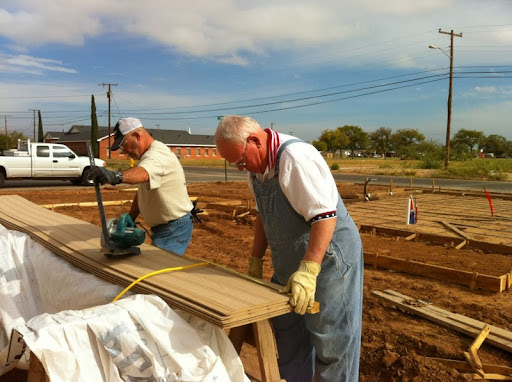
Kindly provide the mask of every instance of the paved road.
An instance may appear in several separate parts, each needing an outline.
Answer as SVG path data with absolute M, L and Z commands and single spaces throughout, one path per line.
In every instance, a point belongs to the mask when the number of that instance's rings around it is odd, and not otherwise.
M 225 170 L 224 168 L 218 168 L 196 167 L 184 166 L 187 182 L 192 183 L 214 181 L 243 181 L 247 180 L 247 175 L 246 171 L 239 171 L 235 168 L 229 167 Z M 444 179 L 434 178 L 435 186 L 444 189 L 460 190 L 479 191 L 484 187 L 490 192 L 497 193 L 512 193 L 512 182 L 480 181 L 466 180 Z M 20 180 L 18 181 L 7 181 L 1 189 L 14 189 L 38 187 L 53 187 L 80 188 L 84 186 L 76 186 L 67 181 L 42 181 Z M 364 183 L 367 179 L 372 179 L 369 188 L 372 184 L 381 185 L 389 185 L 391 177 L 387 176 L 355 175 L 336 173 L 333 178 L 338 182 Z M 413 178 L 413 186 L 417 187 L 428 188 L 432 187 L 432 178 Z M 409 187 L 410 177 L 392 177 L 394 186 L 401 187 Z
M 442 189 L 481 191 L 484 186 L 489 192 L 500 193 L 512 193 L 512 182 L 481 181 L 431 178 L 413 178 L 413 187 L 429 188 L 432 187 L 432 179 L 434 179 L 435 188 L 440 187 Z M 227 168 L 227 175 L 223 168 L 185 167 L 186 178 L 188 182 L 216 181 L 224 181 L 226 177 L 228 181 L 247 180 L 247 172 L 231 168 Z M 383 185 L 389 185 L 391 177 L 387 176 L 375 176 L 343 174 L 338 173 L 333 175 L 337 182 L 365 183 L 366 179 L 371 179 L 370 184 Z M 403 187 L 408 187 L 410 184 L 410 177 L 392 177 L 394 186 Z

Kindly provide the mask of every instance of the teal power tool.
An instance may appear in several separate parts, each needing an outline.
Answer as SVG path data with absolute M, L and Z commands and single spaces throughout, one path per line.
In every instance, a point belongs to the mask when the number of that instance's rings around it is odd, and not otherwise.
M 94 183 L 101 222 L 102 230 L 101 241 L 101 245 L 105 255 L 109 257 L 121 257 L 140 254 L 141 250 L 137 246 L 145 242 L 145 231 L 135 227 L 134 221 L 129 214 L 124 213 L 117 219 L 110 219 L 107 223 L 105 215 L 99 183 L 96 180 Z M 91 143 L 89 141 L 88 146 L 88 151 L 91 167 L 95 166 Z
M 129 254 L 140 254 L 140 250 L 137 246 L 145 242 L 145 231 L 136 227 L 130 215 L 124 212 L 118 219 L 115 218 L 109 219 L 106 225 L 108 236 L 110 243 L 105 242 L 105 235 L 102 235 L 101 242 L 102 247 L 108 250 L 105 254 L 108 255 L 110 254 L 114 256 Z M 114 244 L 114 251 L 111 250 L 112 244 Z

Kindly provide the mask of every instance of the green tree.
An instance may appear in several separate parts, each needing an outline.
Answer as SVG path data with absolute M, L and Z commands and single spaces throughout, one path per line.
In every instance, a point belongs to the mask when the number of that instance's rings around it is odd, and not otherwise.
M 324 152 L 322 151 L 327 151 L 327 144 L 323 141 L 318 140 L 314 140 L 313 139 L 312 144 L 318 151 Z
M 13 148 L 17 147 L 18 138 L 20 140 L 27 140 L 28 138 L 24 135 L 15 131 L 12 132 L 8 134 L 7 135 L 7 139 L 5 133 L 4 134 L 0 134 L 0 150 L 10 149 Z
M 425 136 L 416 129 L 399 129 L 392 135 L 391 139 L 393 146 L 397 153 L 401 157 L 409 157 L 413 154 L 415 149 L 414 147 L 421 143 L 425 140 Z
M 44 141 L 43 130 L 43 125 L 41 116 L 41 112 L 42 111 L 38 110 L 38 142 L 42 142 Z
M 322 151 L 327 151 L 331 152 L 334 156 L 337 151 L 342 149 L 348 143 L 348 139 L 346 135 L 342 134 L 339 130 L 333 130 L 325 129 L 319 138 L 319 142 L 320 141 L 325 143 L 325 150 Z
M 391 139 L 392 135 L 392 129 L 385 127 L 381 127 L 376 130 L 370 133 L 369 136 L 372 148 L 379 154 L 384 154 L 385 158 L 385 153 L 390 151 L 392 147 Z
M 507 148 L 507 139 L 501 135 L 493 134 L 487 137 L 482 147 L 486 153 L 493 153 L 496 157 L 506 155 Z
M 91 142 L 93 154 L 95 158 L 99 158 L 98 136 L 98 124 L 97 119 L 95 102 L 94 95 L 92 95 L 91 100 Z
M 473 155 L 473 149 L 479 146 L 484 142 L 485 136 L 482 131 L 471 130 L 465 129 L 461 129 L 453 136 L 452 143 L 454 145 L 459 145 L 463 147 L 467 147 L 472 157 Z
M 348 142 L 344 147 L 348 147 L 351 152 L 351 157 L 354 158 L 354 152 L 357 150 L 363 150 L 367 148 L 369 143 L 369 139 L 368 135 L 361 127 L 353 125 L 345 125 L 336 129 L 348 138 Z

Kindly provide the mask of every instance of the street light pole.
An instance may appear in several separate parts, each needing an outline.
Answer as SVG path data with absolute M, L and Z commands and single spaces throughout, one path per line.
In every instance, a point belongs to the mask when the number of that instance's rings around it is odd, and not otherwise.
M 451 117 L 452 99 L 453 77 L 453 67 L 454 45 L 454 36 L 462 37 L 462 33 L 456 34 L 452 29 L 450 32 L 446 32 L 439 29 L 439 33 L 446 34 L 450 34 L 450 53 L 449 55 L 440 48 L 439 48 L 434 45 L 430 45 L 428 48 L 439 49 L 449 57 L 450 61 L 449 84 L 449 88 L 447 104 L 447 120 L 446 137 L 445 160 L 444 167 L 448 169 L 450 154 L 450 143 Z

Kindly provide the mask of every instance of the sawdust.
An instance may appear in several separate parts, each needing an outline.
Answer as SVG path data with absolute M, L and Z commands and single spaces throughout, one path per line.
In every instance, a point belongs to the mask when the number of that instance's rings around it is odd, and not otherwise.
M 406 314 L 391 307 L 371 294 L 373 290 L 393 289 L 403 294 L 432 302 L 436 306 L 512 331 L 510 316 L 512 309 L 511 292 L 495 293 L 478 290 L 471 290 L 465 286 L 422 277 L 365 267 L 363 325 L 360 379 L 367 382 L 388 381 L 465 381 L 471 378 L 427 358 L 434 357 L 464 360 L 463 352 L 467 350 L 474 339 L 419 317 Z M 247 259 L 252 244 L 253 220 L 250 215 L 235 220 L 230 212 L 208 210 L 202 217 L 203 223 L 195 224 L 193 238 L 186 255 L 206 259 L 245 273 L 248 268 Z M 465 249 L 460 250 L 426 243 L 412 242 L 362 234 L 363 244 L 366 251 L 453 268 L 497 276 L 510 271 L 512 258 L 508 256 Z M 198 197 L 200 207 L 204 207 L 207 202 L 231 199 L 245 200 L 252 198 L 244 182 L 221 183 L 223 182 L 190 184 L 189 195 Z M 16 193 L 38 204 L 95 201 L 95 191 L 89 187 L 70 190 L 17 190 L 13 192 L 4 188 L 1 193 Z M 484 343 L 478 353 L 483 363 L 512 366 L 512 354 Z M 98 225 L 100 221 L 97 207 L 56 207 L 57 212 L 70 215 Z M 253 348 L 244 344 L 241 356 L 247 371 L 256 377 L 260 376 L 257 357 Z M 128 200 L 134 197 L 134 190 L 122 191 L 118 188 L 105 188 L 102 193 L 104 200 Z M 351 194 L 363 197 L 363 185 L 339 184 L 340 193 L 346 196 L 347 203 Z M 130 209 L 130 202 L 122 206 L 105 206 L 107 218 L 116 216 Z M 18 372 L 0 378 L 0 382 L 22 380 L 26 374 Z M 264 278 L 270 279 L 272 272 L 270 257 L 267 253 L 264 266 Z M 386 187 L 372 187 L 372 193 L 387 193 Z

